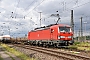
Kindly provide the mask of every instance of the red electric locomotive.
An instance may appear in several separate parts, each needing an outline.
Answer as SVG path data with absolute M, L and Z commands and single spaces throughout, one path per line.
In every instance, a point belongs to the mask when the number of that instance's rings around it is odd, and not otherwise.
M 47 46 L 47 45 L 54 46 L 60 46 L 64 45 L 65 46 L 66 45 L 73 44 L 73 33 L 70 26 L 62 24 L 52 24 L 47 26 L 36 28 L 28 33 L 28 39 L 30 44 L 38 45 Z

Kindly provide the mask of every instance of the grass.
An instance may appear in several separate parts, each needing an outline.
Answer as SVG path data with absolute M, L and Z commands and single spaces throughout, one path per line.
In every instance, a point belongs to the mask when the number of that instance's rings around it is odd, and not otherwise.
M 3 59 L 0 54 L 0 60 L 4 60 Z
M 34 58 L 30 58 L 26 55 L 25 54 L 18 51 L 12 48 L 11 48 L 5 44 L 1 44 L 8 52 L 12 53 L 18 57 L 22 60 L 36 60 Z M 0 60 L 1 60 L 1 59 L 0 58 Z
M 81 47 L 90 47 L 90 43 L 86 42 L 81 42 L 78 44 L 76 44 L 76 46 Z
M 15 60 L 12 56 L 5 51 L 5 53 L 9 55 L 12 60 Z
M 90 43 L 86 42 L 75 42 L 74 45 L 69 46 L 70 49 L 75 49 L 87 51 L 90 51 Z

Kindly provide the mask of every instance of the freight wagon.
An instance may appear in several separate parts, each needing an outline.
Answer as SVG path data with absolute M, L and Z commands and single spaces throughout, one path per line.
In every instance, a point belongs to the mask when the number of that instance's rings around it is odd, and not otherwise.
M 0 36 L 0 41 L 4 43 L 10 43 L 11 42 L 10 37 L 11 39 L 10 35 L 2 35 L 4 36 Z

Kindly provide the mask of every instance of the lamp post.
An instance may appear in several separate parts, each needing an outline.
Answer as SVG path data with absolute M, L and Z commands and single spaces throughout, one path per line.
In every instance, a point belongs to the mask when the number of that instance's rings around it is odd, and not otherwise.
M 84 22 L 85 28 L 85 34 L 86 32 L 86 26 L 87 22 Z M 86 39 L 86 33 L 85 35 L 85 41 Z
M 40 28 L 41 26 L 41 13 L 43 12 L 39 12 L 40 14 Z

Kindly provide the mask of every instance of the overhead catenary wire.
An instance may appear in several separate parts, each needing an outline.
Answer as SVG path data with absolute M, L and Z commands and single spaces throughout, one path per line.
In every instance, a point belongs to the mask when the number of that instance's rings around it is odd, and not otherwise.
M 26 10 L 34 3 L 35 3 L 36 0 L 34 0 L 23 10 Z M 25 19 L 25 16 L 22 17 Z M 26 11 L 22 11 L 24 12 Z
M 82 4 L 82 6 L 83 6 L 83 5 Z M 78 7 L 78 6 L 77 5 L 77 7 Z M 80 6 L 79 5 L 79 7 L 80 7 Z M 74 9 L 75 9 L 75 8 L 74 7 Z
M 68 3 L 63 1 L 61 3 L 63 4 L 64 2 L 64 6 L 62 6 L 63 10 L 64 8 L 65 10 L 62 11 L 65 11 L 66 10 L 66 4 L 67 5 L 68 5 L 74 1 L 72 0 Z M 47 19 L 51 17 L 51 16 L 47 17 L 44 19 Z
M 62 1 L 61 4 L 62 5 L 58 11 L 61 10 L 62 7 L 63 11 L 66 11 L 67 9 L 67 5 L 69 5 L 73 3 L 74 2 L 76 6 L 77 3 L 77 6 L 79 1 L 77 0 L 71 0 L 70 2 Z M 61 13 L 62 13 L 62 12 L 61 11 Z
M 17 6 L 19 5 L 20 1 L 21 0 L 19 0 Z M 29 5 L 30 6 L 35 0 Z M 44 0 L 41 2 L 42 3 Z M 34 8 L 35 9 L 37 6 Z M 70 4 L 69 2 L 68 4 Z M 71 0 L 71 2 L 72 2 L 72 1 Z M 78 7 L 79 7 L 79 6 L 78 5 Z M 27 8 L 26 7 L 26 9 L 27 9 Z M 15 12 L 14 11 L 14 13 L 15 13 Z M 28 15 L 28 14 L 27 13 L 27 15 Z
M 89 3 L 90 3 L 90 1 L 85 3 L 84 3 L 80 5 L 73 7 L 67 10 L 65 10 L 62 12 L 60 12 L 60 14 L 71 10 L 72 9 L 74 9 L 85 5 Z
M 10 14 L 11 12 L 10 17 L 6 17 L 5 15 L 2 15 L 6 18 L 10 18 L 13 14 L 11 13 L 18 14 L 14 12 L 1 7 L 0 8 L 2 9 L 6 11 L 6 12 L 10 12 Z M 2 13 L 1 10 L 0 12 Z
M 70 9 L 75 9 L 79 7 L 83 6 L 89 3 L 90 3 L 90 1 L 88 2 L 87 2 L 77 6 L 71 8 L 60 13 L 62 13 L 72 10 Z
M 28 13 L 23 17 L 25 18 L 25 16 L 26 16 L 33 10 L 38 7 L 38 5 L 40 5 L 44 0 L 43 1 L 34 8 Z M 34 1 L 29 5 L 30 6 Z M 66 12 L 66 8 L 65 6 L 65 10 Z M 76 1 L 75 0 L 75 2 L 76 2 Z M 69 3 L 68 2 L 68 4 L 69 4 Z M 27 9 L 27 8 L 26 7 L 26 9 Z
M 8 12 L 12 13 L 11 15 L 13 15 L 13 12 L 15 15 L 17 10 L 17 8 L 15 12 L 10 11 Z M 20 0 L 17 5 L 17 7 L 18 7 Z M 5 10 L 7 11 L 8 10 L 4 9 Z M 8 20 L 10 18 L 9 16 Z M 5 15 L 5 17 L 6 17 L 6 16 Z M 19 26 L 20 26 L 20 25 L 19 24 Z
M 36 0 L 33 0 L 25 9 L 25 10 L 29 8 L 28 7 L 32 5 L 34 3 L 35 3 Z
M 20 0 L 19 0 L 16 7 L 15 11 L 12 13 L 16 13 L 18 6 L 19 6 Z M 17 15 L 18 14 L 16 14 L 15 19 Z
M 33 8 L 30 12 L 25 15 L 25 17 L 33 10 L 37 8 L 40 4 L 41 4 L 46 0 L 42 0 L 38 5 Z
M 77 4 L 77 6 L 71 8 L 67 10 L 65 10 L 62 12 L 60 13 L 63 13 L 72 9 L 74 9 L 80 7 L 89 3 L 90 3 L 90 1 L 80 5 L 78 5 L 78 1 L 79 0 L 75 1 Z M 50 16 L 46 18 L 45 19 L 52 17 Z M 70 4 L 72 2 L 71 0 Z M 68 4 L 69 4 L 69 3 L 68 2 Z
M 61 12 L 60 13 L 60 14 L 71 10 L 71 9 L 75 9 L 79 7 L 83 6 L 89 3 L 90 3 L 90 1 L 79 5 L 78 1 L 79 2 L 78 0 L 76 1 L 75 1 L 77 4 L 77 6 L 73 5 L 76 6 L 69 9 L 65 10 Z M 51 17 L 50 15 L 49 17 L 43 18 L 46 19 L 47 19 Z M 69 5 L 72 1 L 73 2 L 72 0 L 69 4 L 68 2 Z

